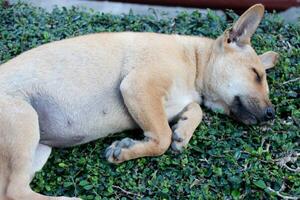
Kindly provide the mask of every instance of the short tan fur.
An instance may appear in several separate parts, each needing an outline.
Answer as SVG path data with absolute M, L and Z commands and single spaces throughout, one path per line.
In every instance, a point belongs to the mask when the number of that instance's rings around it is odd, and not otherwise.
M 268 97 L 268 87 L 265 70 L 274 66 L 278 57 L 274 51 L 258 56 L 251 46 L 250 40 L 263 16 L 264 8 L 260 3 L 248 9 L 231 28 L 215 40 L 209 38 L 149 33 L 102 33 L 83 36 L 50 43 L 28 51 L 1 65 L 0 72 L 0 200 L 66 200 L 79 198 L 59 197 L 50 197 L 33 192 L 29 184 L 35 172 L 41 169 L 49 157 L 52 147 L 67 147 L 82 144 L 121 131 L 137 128 L 141 128 L 144 132 L 145 140 L 135 140 L 128 138 L 113 143 L 105 152 L 108 162 L 117 163 L 145 156 L 160 156 L 171 146 L 175 151 L 181 151 L 188 143 L 202 119 L 201 104 L 213 109 L 222 109 L 224 113 L 232 116 L 247 124 L 251 124 L 274 118 L 274 110 Z M 175 123 L 172 130 L 169 123 Z

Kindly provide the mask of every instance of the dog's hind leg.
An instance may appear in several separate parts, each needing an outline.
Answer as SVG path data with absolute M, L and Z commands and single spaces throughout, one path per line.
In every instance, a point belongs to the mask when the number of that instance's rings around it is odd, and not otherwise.
M 38 116 L 35 110 L 26 101 L 14 99 L 15 98 L 0 96 L 0 136 L 1 140 L 0 145 L 0 149 L 2 153 L 0 158 L 1 162 L 0 165 L 6 167 L 6 171 L 4 173 L 7 177 L 5 187 L 4 185 L 5 191 L 4 198 L 12 200 L 62 200 L 73 199 L 66 197 L 50 197 L 39 194 L 31 190 L 30 183 L 34 167 L 36 151 L 39 147 L 38 146 L 40 137 L 38 121 Z M 40 168 L 42 164 L 40 164 L 36 169 Z
M 40 171 L 48 159 L 51 153 L 52 148 L 46 145 L 40 144 L 39 143 L 35 151 L 33 163 L 31 174 L 31 179 L 33 178 L 34 174 L 38 171 Z

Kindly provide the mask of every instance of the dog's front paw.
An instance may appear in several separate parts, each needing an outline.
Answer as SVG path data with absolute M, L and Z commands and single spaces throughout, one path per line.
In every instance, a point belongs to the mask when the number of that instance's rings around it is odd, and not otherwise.
M 189 138 L 187 137 L 186 130 L 185 130 L 182 122 L 177 124 L 172 127 L 173 132 L 172 137 L 172 141 L 171 146 L 172 150 L 178 153 L 183 151 L 187 144 L 188 144 Z
M 110 162 L 113 163 L 117 164 L 122 162 L 125 161 L 122 155 L 122 153 L 128 149 L 135 144 L 135 141 L 133 139 L 129 138 L 125 138 L 120 141 L 116 141 L 114 142 L 106 149 L 105 154 L 106 159 Z
M 184 148 L 185 144 L 186 146 L 184 139 L 180 133 L 176 130 L 174 131 L 173 132 L 172 137 L 172 141 L 171 146 L 172 150 L 176 152 L 182 152 Z

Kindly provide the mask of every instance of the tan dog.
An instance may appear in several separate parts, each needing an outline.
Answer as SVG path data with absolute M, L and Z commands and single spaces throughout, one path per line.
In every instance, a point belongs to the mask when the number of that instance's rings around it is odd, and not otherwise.
M 88 35 L 47 44 L 26 52 L 0 66 L 0 198 L 18 200 L 64 200 L 77 198 L 43 196 L 32 191 L 28 185 L 35 172 L 41 169 L 49 157 L 52 147 L 67 147 L 82 144 L 118 132 L 139 127 L 144 130 L 145 140 L 139 141 L 128 138 L 113 143 L 106 151 L 106 156 L 109 162 L 117 163 L 144 156 L 157 156 L 163 154 L 171 145 L 174 150 L 179 151 L 187 145 L 194 131 L 202 119 L 201 103 L 213 109 L 220 109 L 247 124 L 274 118 L 274 111 L 268 98 L 268 88 L 265 69 L 272 68 L 278 56 L 274 51 L 258 56 L 250 45 L 250 38 L 255 31 L 263 16 L 264 10 L 263 5 L 255 5 L 243 14 L 233 27 L 215 40 L 206 38 L 148 33 L 104 33 Z M 168 122 L 177 121 L 173 133 Z

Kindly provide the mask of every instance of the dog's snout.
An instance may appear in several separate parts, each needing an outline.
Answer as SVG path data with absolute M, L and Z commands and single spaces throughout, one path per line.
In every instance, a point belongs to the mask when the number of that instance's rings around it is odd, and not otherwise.
M 265 118 L 266 120 L 270 120 L 275 118 L 275 111 L 273 107 L 272 106 L 268 106 L 265 110 Z

